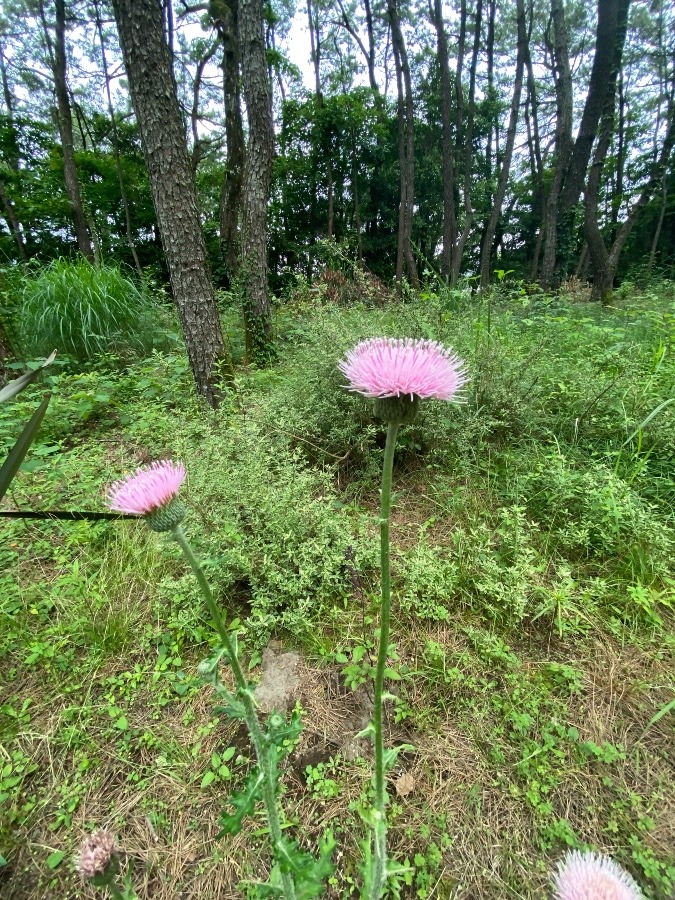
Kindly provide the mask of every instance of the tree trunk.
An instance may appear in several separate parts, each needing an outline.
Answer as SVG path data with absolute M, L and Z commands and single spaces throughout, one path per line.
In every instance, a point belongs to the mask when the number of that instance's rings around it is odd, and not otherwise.
M 110 86 L 110 79 L 105 50 L 105 44 L 98 0 L 94 1 L 94 6 L 96 25 L 101 47 L 101 56 L 108 106 L 108 110 L 111 121 L 113 152 L 116 170 L 124 212 L 127 242 L 139 277 L 143 279 L 143 271 L 137 253 L 133 236 L 130 210 L 125 185 L 119 150 L 119 140 Z
M 533 0 L 530 0 L 527 39 L 525 51 L 525 65 L 527 73 L 527 96 L 525 108 L 525 114 L 530 161 L 530 167 L 532 182 L 532 208 L 533 218 L 538 219 L 540 224 L 536 237 L 529 275 L 529 281 L 536 281 L 543 235 L 543 222 L 546 197 L 539 125 L 538 102 L 535 78 L 530 49 L 530 45 L 533 26 Z
M 404 264 L 411 286 L 416 289 L 420 286 L 412 249 L 412 224 L 414 204 L 414 113 L 410 69 L 404 39 L 401 30 L 396 0 L 388 0 L 388 12 L 392 33 L 392 45 L 396 70 L 398 97 L 398 123 L 400 187 L 399 225 L 396 276 L 398 293 L 401 294 L 403 270 Z
M 458 281 L 465 246 L 473 224 L 474 213 L 471 200 L 471 178 L 473 158 L 473 135 L 475 108 L 476 74 L 481 37 L 482 7 L 482 0 L 478 0 L 476 9 L 473 48 L 469 73 L 469 90 L 466 132 L 463 149 L 464 153 L 464 170 L 463 189 L 464 223 L 453 253 L 453 259 L 451 283 L 453 287 Z M 463 107 L 461 87 L 458 83 L 457 91 L 458 95 L 458 114 L 457 139 L 460 141 Z M 462 29 L 464 29 L 466 16 L 466 6 L 463 0 L 462 7 Z M 458 79 L 461 79 L 461 68 L 460 63 L 462 59 L 461 54 L 458 60 Z
M 0 180 L 0 202 L 4 209 L 4 217 L 17 245 L 20 256 L 23 262 L 28 262 L 29 258 L 24 239 L 20 224 L 16 214 L 14 206 L 5 189 L 4 183 Z
M 577 204 L 583 189 L 592 149 L 605 104 L 605 100 L 613 75 L 613 64 L 620 22 L 626 19 L 630 0 L 598 0 L 598 15 L 595 52 L 587 96 L 577 137 L 573 149 L 565 179 L 561 200 L 561 213 L 565 213 Z
M 655 264 L 657 251 L 666 211 L 668 194 L 667 189 L 667 172 L 665 168 L 661 178 L 661 198 L 659 215 L 651 246 L 647 269 L 647 277 L 650 277 Z
M 487 19 L 486 52 L 487 82 L 487 98 L 491 103 L 494 99 L 494 42 L 496 7 L 496 0 L 489 0 Z M 488 126 L 485 158 L 486 162 L 486 175 L 488 184 L 492 177 L 492 141 L 495 122 L 491 115 Z M 497 162 L 494 169 L 495 174 L 498 166 Z
M 619 115 L 617 138 L 616 165 L 612 199 L 611 222 L 612 222 L 611 241 L 615 241 L 619 228 L 618 221 L 624 193 L 624 173 L 626 157 L 626 111 L 627 105 L 626 86 L 624 82 L 623 72 L 619 71 L 618 81 Z
M 496 193 L 493 199 L 492 210 L 485 234 L 481 253 L 480 282 L 481 291 L 487 289 L 490 279 L 490 267 L 493 242 L 501 213 L 502 206 L 506 192 L 516 133 L 522 88 L 525 51 L 527 40 L 527 34 L 525 24 L 524 0 L 517 0 L 517 57 L 513 96 L 511 104 L 510 116 L 503 156 Z
M 267 67 L 263 26 L 263 0 L 240 0 L 239 13 L 239 43 L 241 58 L 243 91 L 248 114 L 249 134 L 243 182 L 241 248 L 239 283 L 242 296 L 247 352 L 250 358 L 260 363 L 268 362 L 274 354 L 272 342 L 272 323 L 267 280 L 267 213 L 274 149 L 274 140 L 271 93 Z
M 223 46 L 223 85 L 227 155 L 225 170 L 221 191 L 219 216 L 221 252 L 226 272 L 226 283 L 229 288 L 238 273 L 239 249 L 239 226 L 241 210 L 241 197 L 245 152 L 240 89 L 240 57 L 238 39 L 238 0 L 230 0 L 229 4 L 222 0 L 210 0 L 209 11 Z
M 434 0 L 431 16 L 437 35 L 437 46 L 440 76 L 442 123 L 442 166 L 443 188 L 443 248 L 441 260 L 442 273 L 450 282 L 452 274 L 452 263 L 453 251 L 457 237 L 457 227 L 455 201 L 452 120 L 452 86 L 450 76 L 448 47 L 443 18 L 441 0 Z
M 312 0 L 307 0 L 307 8 L 311 55 L 315 77 L 315 92 L 317 108 L 317 119 L 314 125 L 315 130 L 318 134 L 318 138 L 315 138 L 315 148 L 318 143 L 320 157 L 325 146 L 325 124 L 322 114 L 324 103 L 320 73 L 321 47 L 321 36 L 318 16 L 313 15 Z M 334 184 L 332 162 L 329 151 L 326 161 L 326 175 L 328 206 L 327 219 L 327 237 L 332 238 L 334 226 Z M 315 169 L 315 177 L 318 172 L 318 165 Z
M 609 252 L 606 247 L 598 221 L 598 212 L 600 185 L 604 163 L 612 140 L 614 129 L 616 88 L 621 67 L 627 27 L 628 1 L 619 10 L 615 39 L 610 61 L 610 74 L 607 84 L 598 142 L 594 155 L 585 191 L 584 228 L 593 275 L 592 299 L 600 300 L 603 304 L 611 302 L 614 277 L 619 256 L 639 209 L 648 199 L 659 172 L 655 166 L 637 201 L 620 230 Z M 670 126 L 664 144 L 664 152 L 670 152 L 671 130 Z
M 162 10 L 156 0 L 112 0 L 131 94 L 139 126 L 155 208 L 173 292 L 197 389 L 210 405 L 217 406 L 221 396 L 218 384 L 221 377 L 231 378 L 233 373 L 231 358 L 225 347 L 213 287 L 210 276 L 193 175 L 169 52 L 162 26 Z
M 554 36 L 553 54 L 555 67 L 554 71 L 556 100 L 555 159 L 555 171 L 545 208 L 542 228 L 545 240 L 543 265 L 540 283 L 544 290 L 549 289 L 552 283 L 556 263 L 558 210 L 560 194 L 572 151 L 573 97 L 572 75 L 569 59 L 569 42 L 564 13 L 563 0 L 551 0 L 551 11 Z
M 218 46 L 218 39 L 205 52 L 198 61 L 193 86 L 192 106 L 190 113 L 190 119 L 193 141 L 191 162 L 195 176 L 203 156 L 204 145 L 209 143 L 208 139 L 202 139 L 199 134 L 199 107 L 201 87 L 205 68 L 215 54 Z
M 599 182 L 604 156 L 600 147 L 597 154 L 599 165 L 595 161 L 590 174 L 586 194 L 585 227 L 593 274 L 593 288 L 592 299 L 600 300 L 604 304 L 611 302 L 614 280 L 621 253 L 640 212 L 650 199 L 656 185 L 662 177 L 675 144 L 675 106 L 671 106 L 666 132 L 660 154 L 638 197 L 620 228 L 611 248 L 607 251 L 598 223 L 597 216 Z
M 87 260 L 94 263 L 94 254 L 83 206 L 77 170 L 74 155 L 73 122 L 66 75 L 65 24 L 65 0 L 55 0 L 55 44 L 53 54 L 53 70 L 55 81 L 59 129 L 62 147 L 65 185 L 71 207 L 74 228 L 79 250 Z M 49 46 L 48 32 L 45 27 L 45 35 Z

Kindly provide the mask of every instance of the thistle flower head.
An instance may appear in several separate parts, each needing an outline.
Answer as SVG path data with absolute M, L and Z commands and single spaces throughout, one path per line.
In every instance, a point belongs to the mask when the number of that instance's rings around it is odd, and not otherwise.
M 98 830 L 85 838 L 80 845 L 76 866 L 78 872 L 82 878 L 89 879 L 104 873 L 110 864 L 115 852 L 115 842 L 112 834 L 104 830 Z
M 449 349 L 437 342 L 426 340 L 376 338 L 363 341 L 354 347 L 338 365 L 349 381 L 349 389 L 373 398 L 388 398 L 406 395 L 411 398 L 451 400 L 467 380 L 462 361 Z
M 641 900 L 642 895 L 637 885 L 631 876 L 610 858 L 599 853 L 571 851 L 562 860 L 554 877 L 555 894 L 556 900 Z
M 178 491 L 186 476 L 185 467 L 181 464 L 165 460 L 155 462 L 144 468 L 138 468 L 136 472 L 124 479 L 113 484 L 108 491 L 108 503 L 111 509 L 120 512 L 146 516 L 150 527 L 158 531 L 168 531 L 181 521 L 185 512 L 183 505 L 177 498 Z

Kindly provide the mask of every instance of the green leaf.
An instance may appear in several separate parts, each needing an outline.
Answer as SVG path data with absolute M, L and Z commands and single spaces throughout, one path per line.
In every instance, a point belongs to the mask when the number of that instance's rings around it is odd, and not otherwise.
M 125 716 L 121 716 L 114 722 L 114 727 L 121 731 L 127 731 L 129 727 L 127 717 Z
M 47 866 L 52 870 L 56 869 L 62 862 L 66 855 L 64 851 L 56 851 L 47 856 Z
M 38 408 L 35 412 L 10 451 L 0 471 L 0 501 L 4 497 L 26 454 L 39 429 L 51 398 L 51 394 L 47 394 Z
M 222 753 L 221 758 L 224 763 L 229 762 L 234 756 L 236 752 L 236 748 L 234 746 L 230 746 Z
M 7 865 L 7 861 L 0 853 L 0 868 Z
M 205 788 L 209 785 L 215 780 L 216 776 L 215 772 L 210 770 L 205 773 L 202 779 L 200 786 L 201 789 Z
M 0 391 L 0 402 L 7 400 L 18 394 L 38 377 L 43 369 L 49 366 L 53 362 L 57 352 L 55 350 L 42 364 L 35 369 L 30 370 L 7 384 Z
M 671 404 L 675 402 L 675 398 L 671 397 L 662 402 L 647 416 L 627 439 L 623 444 L 622 447 L 624 447 L 632 441 L 660 412 Z
M 653 716 L 640 736 L 639 741 L 643 738 L 652 726 L 658 722 L 662 718 L 670 712 L 675 709 L 675 698 L 674 698 L 666 704 Z
M 311 854 L 300 849 L 297 843 L 283 836 L 274 849 L 277 862 L 282 872 L 292 874 L 295 883 L 298 900 L 309 900 L 324 893 L 324 880 L 330 876 L 334 869 L 329 859 L 335 846 L 335 841 L 332 832 L 328 831 L 321 842 L 319 858 L 315 859 Z
M 235 809 L 233 814 L 222 812 L 219 822 L 221 830 L 216 837 L 220 840 L 225 834 L 236 835 L 241 831 L 244 818 L 252 813 L 261 794 L 261 789 L 264 777 L 257 767 L 252 770 L 247 779 L 243 790 L 232 794 L 229 800 L 230 805 Z

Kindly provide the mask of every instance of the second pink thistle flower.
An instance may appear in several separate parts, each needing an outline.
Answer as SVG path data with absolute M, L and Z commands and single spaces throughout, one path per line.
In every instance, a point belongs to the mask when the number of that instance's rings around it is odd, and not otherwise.
M 468 380 L 462 361 L 449 349 L 435 341 L 406 339 L 376 338 L 363 341 L 354 347 L 338 365 L 349 381 L 349 389 L 376 399 L 376 412 L 379 417 L 388 421 L 410 422 L 415 416 L 421 399 L 452 400 Z
M 406 339 L 376 338 L 363 341 L 354 347 L 338 365 L 350 382 L 350 389 L 374 398 L 391 397 L 405 395 L 428 399 L 451 400 L 467 380 L 462 361 L 449 349 L 436 341 Z

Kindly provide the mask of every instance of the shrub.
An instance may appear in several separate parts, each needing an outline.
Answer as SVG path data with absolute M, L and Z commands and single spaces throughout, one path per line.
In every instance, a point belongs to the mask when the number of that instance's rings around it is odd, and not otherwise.
M 317 618 L 348 598 L 349 580 L 345 567 L 345 550 L 354 544 L 360 571 L 373 569 L 372 551 L 361 549 L 359 522 L 350 521 L 347 510 L 338 507 L 330 476 L 309 470 L 298 453 L 278 446 L 252 421 L 236 424 L 233 420 L 218 429 L 207 427 L 199 432 L 178 426 L 174 435 L 172 453 L 184 461 L 189 473 L 189 498 L 193 498 L 205 529 L 194 539 L 200 543 L 198 550 L 216 589 L 228 602 L 251 604 L 247 627 L 257 640 L 263 640 L 279 626 L 299 635 L 307 632 Z
M 21 288 L 20 306 L 16 324 L 20 349 L 28 358 L 45 355 L 55 349 L 83 363 L 106 350 L 121 350 L 145 353 L 153 346 L 152 329 L 156 327 L 158 311 L 143 291 L 116 266 L 106 264 L 97 269 L 84 260 L 73 262 L 58 258 L 35 276 L 26 277 Z

